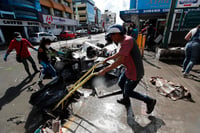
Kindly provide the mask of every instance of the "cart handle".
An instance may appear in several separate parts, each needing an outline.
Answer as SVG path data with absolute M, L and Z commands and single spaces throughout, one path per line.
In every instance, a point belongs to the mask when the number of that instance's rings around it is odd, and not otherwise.
M 84 84 L 92 77 L 96 75 L 98 75 L 98 74 L 96 71 L 94 74 L 94 69 L 98 66 L 104 63 L 102 62 L 100 62 L 96 64 L 91 68 L 89 69 L 87 73 L 86 73 L 75 83 L 74 84 L 71 88 L 70 86 L 69 92 L 64 98 L 60 100 L 60 102 L 52 109 L 54 110 L 60 106 L 61 103 L 63 106 L 64 101 L 67 100 L 68 96 L 69 97 L 77 90 Z

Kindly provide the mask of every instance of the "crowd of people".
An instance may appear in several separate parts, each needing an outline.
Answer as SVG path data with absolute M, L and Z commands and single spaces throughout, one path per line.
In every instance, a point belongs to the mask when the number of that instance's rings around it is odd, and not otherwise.
M 126 34 L 132 37 L 136 40 L 137 40 L 138 36 L 138 34 L 146 35 L 145 49 L 147 50 L 151 50 L 154 51 L 155 49 L 156 44 L 155 40 L 159 33 L 153 24 L 153 23 L 148 20 L 146 21 L 145 21 L 140 31 L 138 28 L 137 28 L 135 23 L 132 23 L 128 25 L 128 26 L 127 28 L 124 24 L 123 28 L 125 29 Z
M 189 74 L 192 69 L 194 65 L 198 64 L 200 61 L 200 53 L 199 55 L 200 47 L 200 25 L 199 25 L 194 28 L 191 29 L 187 34 L 184 39 L 189 42 L 185 45 L 185 58 L 182 65 L 183 66 L 182 70 L 183 74 L 183 77 L 187 77 L 191 74 Z M 143 27 L 140 32 L 139 32 L 134 23 L 131 23 L 128 27 L 126 32 L 126 28 L 124 25 L 123 28 L 125 29 L 125 33 L 130 36 L 137 40 L 138 33 L 140 33 L 147 36 L 146 37 L 145 48 L 148 50 L 155 50 L 156 42 L 156 38 L 160 33 L 148 19 L 144 24 Z

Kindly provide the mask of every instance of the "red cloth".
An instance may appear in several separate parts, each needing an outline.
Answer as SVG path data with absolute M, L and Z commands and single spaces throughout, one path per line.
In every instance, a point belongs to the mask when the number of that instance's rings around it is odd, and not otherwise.
M 136 67 L 131 55 L 131 51 L 133 47 L 134 42 L 133 41 L 132 37 L 129 36 L 125 36 L 125 38 L 123 42 L 121 43 L 121 47 L 119 51 L 119 54 L 123 56 L 125 56 L 125 61 L 124 59 L 123 65 L 127 66 L 126 67 L 126 69 L 125 74 L 128 79 L 133 80 L 135 81 L 137 78 L 137 76 Z
M 14 38 L 10 43 L 8 48 L 7 53 L 10 53 L 14 48 L 16 51 L 17 55 L 19 55 L 21 46 L 21 42 L 22 44 L 22 48 L 20 56 L 23 58 L 26 58 L 30 56 L 31 54 L 28 49 L 28 47 L 34 48 L 33 47 L 29 41 L 23 38 L 22 39 L 20 42 L 15 40 Z

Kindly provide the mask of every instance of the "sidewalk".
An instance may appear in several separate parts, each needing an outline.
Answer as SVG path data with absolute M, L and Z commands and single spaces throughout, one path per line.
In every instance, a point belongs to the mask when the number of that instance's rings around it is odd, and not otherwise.
M 8 45 L 0 45 L 0 51 L 6 50 L 8 47 Z
M 140 133 L 142 132 L 147 133 L 186 133 L 190 132 L 195 133 L 199 132 L 200 128 L 199 126 L 200 122 L 199 113 L 200 108 L 199 104 L 200 100 L 199 98 L 200 92 L 199 93 L 200 88 L 199 84 L 200 80 L 198 77 L 200 69 L 200 66 L 195 66 L 193 69 L 192 74 L 197 76 L 196 80 L 192 79 L 183 78 L 181 70 L 180 63 L 172 64 L 158 61 L 155 57 L 155 53 L 145 51 L 144 58 L 145 76 L 136 89 L 138 91 L 153 97 L 157 99 L 157 103 L 155 109 L 151 115 L 146 115 L 146 105 L 140 101 L 134 100 L 136 99 L 131 99 L 132 107 L 126 107 L 117 103 L 115 99 L 121 98 L 122 95 L 115 95 L 102 98 L 99 98 L 91 96 L 87 97 L 83 97 L 78 103 L 73 104 L 73 115 L 68 119 L 64 125 L 66 129 L 65 133 L 75 132 L 108 133 L 117 133 L 121 132 L 126 133 L 133 133 L 131 132 Z M 159 76 L 171 81 L 175 83 L 179 83 L 188 88 L 192 95 L 192 99 L 196 102 L 192 102 L 181 100 L 173 101 L 168 98 L 161 95 L 156 91 L 156 87 L 149 82 L 150 78 L 154 76 Z

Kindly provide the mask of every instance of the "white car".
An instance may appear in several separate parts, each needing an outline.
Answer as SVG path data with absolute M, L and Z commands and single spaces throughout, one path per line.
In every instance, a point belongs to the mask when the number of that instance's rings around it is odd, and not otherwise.
M 78 36 L 82 37 L 80 36 L 86 36 L 88 33 L 88 31 L 84 29 L 80 30 L 76 30 L 77 37 Z
M 31 43 L 33 43 L 37 44 L 41 42 L 42 38 L 50 39 L 52 41 L 57 41 L 57 37 L 55 35 L 45 32 L 37 32 L 39 33 L 34 33 L 29 36 L 30 38 L 29 39 Z

